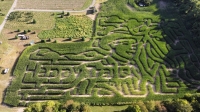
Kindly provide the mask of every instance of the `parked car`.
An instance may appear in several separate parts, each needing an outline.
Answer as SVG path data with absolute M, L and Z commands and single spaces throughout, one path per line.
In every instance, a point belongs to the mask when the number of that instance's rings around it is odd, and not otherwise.
M 17 36 L 21 38 L 21 40 L 25 40 L 29 39 L 29 36 L 18 34 Z
M 3 73 L 5 74 L 8 73 L 9 69 L 10 68 L 5 68 L 7 69 L 4 69 Z

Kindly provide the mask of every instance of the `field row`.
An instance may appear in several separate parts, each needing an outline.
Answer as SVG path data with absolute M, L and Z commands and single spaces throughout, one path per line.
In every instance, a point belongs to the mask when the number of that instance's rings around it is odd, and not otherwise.
M 82 9 L 82 8 L 85 4 L 89 5 L 87 6 L 88 8 L 90 4 L 87 4 L 88 0 L 58 0 L 57 1 L 51 0 L 33 0 L 35 1 L 29 0 L 18 0 L 17 3 L 16 9 L 33 9 L 48 10 L 78 10 Z M 89 0 L 89 1 L 93 1 L 91 0 Z

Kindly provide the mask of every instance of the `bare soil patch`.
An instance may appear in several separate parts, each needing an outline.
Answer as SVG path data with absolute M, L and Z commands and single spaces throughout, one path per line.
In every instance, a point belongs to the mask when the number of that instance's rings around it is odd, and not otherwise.
M 18 0 L 16 9 L 36 9 L 51 10 L 77 10 L 82 8 L 84 4 L 87 0 Z

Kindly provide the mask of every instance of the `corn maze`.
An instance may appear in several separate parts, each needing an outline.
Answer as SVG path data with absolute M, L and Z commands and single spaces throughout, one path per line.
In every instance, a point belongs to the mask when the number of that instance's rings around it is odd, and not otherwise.
M 200 81 L 199 51 L 195 42 L 189 38 L 191 35 L 184 26 L 181 21 L 169 20 L 163 20 L 158 17 L 153 16 L 149 13 L 146 13 L 147 16 L 142 16 L 142 14 L 135 13 L 134 16 L 120 16 L 100 13 L 96 21 L 96 37 L 87 42 L 69 43 L 64 43 L 60 44 L 56 43 L 49 43 L 39 44 L 27 48 L 20 57 L 15 68 L 14 73 L 15 78 L 7 89 L 5 100 L 6 103 L 14 106 L 23 105 L 30 102 L 50 100 L 61 100 L 65 98 L 86 102 L 92 104 L 98 104 L 102 103 L 115 104 L 119 102 L 130 102 L 136 99 L 144 99 L 159 100 L 171 97 L 180 97 L 187 93 L 193 93 L 198 92 Z

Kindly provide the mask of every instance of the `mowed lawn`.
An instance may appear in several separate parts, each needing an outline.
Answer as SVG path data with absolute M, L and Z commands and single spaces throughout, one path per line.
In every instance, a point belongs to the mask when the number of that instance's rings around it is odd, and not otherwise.
M 17 1 L 17 5 L 16 9 L 33 9 L 50 10 L 82 10 L 88 7 L 89 7 L 93 0 L 19 0 Z
M 2 0 L 0 2 L 0 24 L 2 23 L 5 17 L 12 5 L 14 1 L 15 0 L 6 0 L 2 1 Z M 4 14 L 4 16 L 1 15 L 2 14 Z
M 92 112 L 119 112 L 127 108 L 129 106 L 126 105 L 124 106 L 91 106 L 91 108 Z
M 30 29 L 31 30 L 35 30 L 39 31 L 51 29 L 53 28 L 55 24 L 55 20 L 54 13 L 48 12 L 30 12 L 34 15 L 33 16 L 30 21 L 24 22 L 20 22 L 16 20 L 8 21 L 6 22 L 5 29 L 14 30 L 20 29 L 21 31 Z M 36 20 L 36 24 L 31 24 L 31 23 L 34 18 Z

